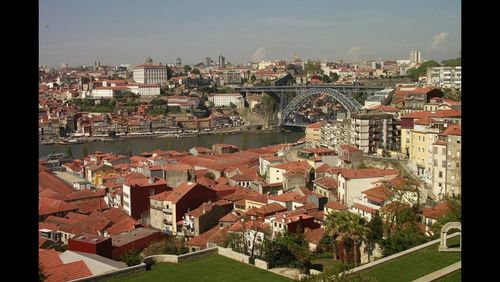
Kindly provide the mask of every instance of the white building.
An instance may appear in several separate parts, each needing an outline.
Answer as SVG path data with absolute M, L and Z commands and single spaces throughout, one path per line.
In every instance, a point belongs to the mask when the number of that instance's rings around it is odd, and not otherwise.
M 135 82 L 142 84 L 160 84 L 168 82 L 167 73 L 167 68 L 165 65 L 161 65 L 143 64 L 144 65 L 139 65 L 134 69 L 133 74 L 133 78 Z
M 130 89 L 130 91 L 141 96 L 159 96 L 160 94 L 160 85 L 158 84 L 141 84 L 137 85 L 132 85 L 128 86 Z
M 237 108 L 244 108 L 244 100 L 242 95 L 238 93 L 229 93 L 225 94 L 217 94 L 209 95 L 208 101 L 212 103 L 214 107 L 230 107 L 232 102 L 236 107 Z
M 461 66 L 454 67 L 433 67 L 427 69 L 427 84 L 429 85 L 436 86 L 442 88 L 446 88 L 450 89 L 453 88 L 461 91 Z
M 409 56 L 409 60 L 413 63 L 418 64 L 422 63 L 421 54 L 421 52 L 419 51 L 411 51 Z

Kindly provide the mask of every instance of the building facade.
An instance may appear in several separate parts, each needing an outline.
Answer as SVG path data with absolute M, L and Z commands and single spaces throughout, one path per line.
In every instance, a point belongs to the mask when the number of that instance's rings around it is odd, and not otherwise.
M 427 69 L 427 84 L 433 86 L 450 89 L 456 89 L 461 91 L 461 66 L 452 67 L 448 66 L 442 67 L 433 67 Z

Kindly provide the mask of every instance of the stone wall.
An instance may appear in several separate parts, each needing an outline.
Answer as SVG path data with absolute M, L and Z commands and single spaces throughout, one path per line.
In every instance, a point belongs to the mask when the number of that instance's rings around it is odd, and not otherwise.
M 77 282 L 84 282 L 105 281 L 110 279 L 113 278 L 124 276 L 134 273 L 146 271 L 146 263 L 140 263 L 142 264 L 121 269 L 115 271 L 87 277 L 74 280 L 70 281 Z
M 236 252 L 235 252 L 230 248 L 217 247 L 218 249 L 218 254 L 235 260 L 248 264 L 249 264 L 249 256 Z
M 181 263 L 188 260 L 201 257 L 206 256 L 213 254 L 217 254 L 218 252 L 217 246 L 212 248 L 210 248 L 195 252 L 193 252 L 177 256 L 178 262 L 179 263 Z
M 150 264 L 162 262 L 178 263 L 178 256 L 176 255 L 154 255 L 144 258 L 144 263 L 148 264 L 148 265 Z
M 269 269 L 268 263 L 265 261 L 257 259 L 255 259 L 255 266 L 259 268 L 261 268 L 267 270 Z

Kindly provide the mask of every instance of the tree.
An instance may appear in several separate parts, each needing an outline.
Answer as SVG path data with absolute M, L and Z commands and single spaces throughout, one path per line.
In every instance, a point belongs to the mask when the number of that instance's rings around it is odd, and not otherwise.
M 444 215 L 440 216 L 437 220 L 431 227 L 432 232 L 435 238 L 440 237 L 440 232 L 442 228 L 446 223 L 451 222 L 461 222 L 461 196 L 457 196 L 453 197 L 445 197 L 444 203 L 447 207 L 447 211 Z
M 248 144 L 248 134 L 246 130 L 242 135 L 241 148 L 241 150 L 247 150 Z
M 334 82 L 338 81 L 339 77 L 338 73 L 332 72 L 331 71 L 331 76 L 330 74 L 332 82 Z
M 194 74 L 200 75 L 201 73 L 201 72 L 198 68 L 194 68 L 192 71 L 193 75 Z
M 461 57 L 456 58 L 447 60 L 443 60 L 442 63 L 444 66 L 448 66 L 452 67 L 461 66 Z
M 192 69 L 192 67 L 188 65 L 185 65 L 184 68 L 185 73 L 190 72 Z
M 322 71 L 321 66 L 319 62 L 314 62 L 316 63 L 311 62 L 306 64 L 305 63 L 304 69 L 305 73 L 313 75 L 312 74 L 322 75 L 323 73 L 323 69 Z
M 86 144 L 85 143 L 82 149 L 83 158 L 87 157 L 88 155 L 88 149 Z
M 252 83 L 255 83 L 256 79 L 257 80 L 255 75 L 252 75 L 251 78 L 250 77 Z
M 419 77 L 427 73 L 427 68 L 432 67 L 436 67 L 441 65 L 437 62 L 432 60 L 422 63 L 418 68 L 413 68 L 408 70 L 408 75 L 415 81 L 417 81 Z
M 166 104 L 165 100 L 157 98 L 153 98 L 155 99 L 151 100 L 150 104 L 156 106 L 161 106 Z
M 120 259 L 129 266 L 132 266 L 140 264 L 142 260 L 142 258 L 140 254 L 140 251 L 136 249 L 130 249 L 130 250 L 123 254 Z
M 69 158 L 73 159 L 72 147 L 70 146 L 69 146 L 66 151 L 66 153 L 69 157 Z
M 367 235 L 367 240 L 366 244 L 368 253 L 368 259 L 370 262 L 370 258 L 373 253 L 374 250 L 377 243 L 378 243 L 379 245 L 383 238 L 383 223 L 378 211 L 377 210 L 375 214 L 367 225 L 370 230 L 370 231 Z
M 209 179 L 214 180 L 215 180 L 215 176 L 214 173 L 210 172 L 208 172 L 203 175 L 203 176 Z
M 331 81 L 330 77 L 327 75 L 325 74 L 321 76 L 321 80 L 326 83 L 330 83 Z
M 171 68 L 168 66 L 167 67 L 167 77 L 168 81 L 172 76 L 172 72 L 173 73 Z
M 336 264 L 319 274 L 304 276 L 297 281 L 304 282 L 376 282 L 377 280 L 367 275 L 366 272 L 362 272 L 348 273 L 350 265 L 344 264 Z

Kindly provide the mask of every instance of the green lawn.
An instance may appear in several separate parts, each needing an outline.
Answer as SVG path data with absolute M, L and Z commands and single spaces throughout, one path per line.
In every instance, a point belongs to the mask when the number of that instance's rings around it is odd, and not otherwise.
M 132 274 L 128 276 L 118 278 L 108 281 L 180 281 L 184 282 L 213 281 L 221 282 L 224 281 L 257 281 L 261 282 L 270 281 L 292 281 L 285 277 L 248 265 L 239 262 L 219 255 L 211 255 L 209 256 L 191 260 L 179 264 L 171 263 L 158 263 L 153 265 L 150 271 L 140 273 Z
M 340 260 L 335 261 L 333 258 L 323 258 L 319 259 L 315 259 L 311 261 L 313 265 L 313 269 L 315 269 L 319 270 L 323 272 L 324 271 L 333 268 L 334 265 L 336 264 L 340 264 Z M 321 265 L 319 268 L 315 267 L 317 265 Z
M 450 265 L 461 260 L 461 252 L 439 252 L 438 249 L 439 243 L 407 255 L 384 263 L 364 271 L 368 276 L 373 277 L 379 281 L 411 281 Z M 456 246 L 459 242 L 459 237 L 455 237 L 448 240 L 448 246 Z
M 441 282 L 457 282 L 461 281 L 461 270 L 458 270 L 454 272 L 436 280 L 436 281 Z

